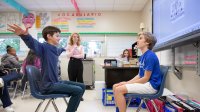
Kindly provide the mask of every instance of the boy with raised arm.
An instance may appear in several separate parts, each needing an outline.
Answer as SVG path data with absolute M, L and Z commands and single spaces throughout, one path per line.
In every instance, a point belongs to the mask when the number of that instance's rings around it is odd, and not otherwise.
M 32 37 L 28 32 L 29 27 L 24 30 L 15 24 L 13 25 L 8 25 L 9 27 L 9 31 L 13 32 L 17 35 L 21 37 L 21 38 L 29 48 L 35 52 L 37 56 L 39 56 L 41 60 L 41 65 L 42 81 L 38 84 L 40 84 L 40 89 L 43 94 L 67 94 L 71 96 L 66 112 L 75 112 L 77 109 L 79 105 L 81 99 L 85 91 L 85 85 L 81 83 L 74 82 L 68 81 L 62 81 L 58 80 L 58 65 L 57 67 L 58 62 L 58 58 L 63 51 L 66 49 L 62 48 L 58 48 L 57 46 L 59 43 L 60 38 L 60 34 L 61 30 L 56 27 L 52 26 L 48 26 L 43 29 L 42 34 L 46 42 L 42 43 L 39 42 Z

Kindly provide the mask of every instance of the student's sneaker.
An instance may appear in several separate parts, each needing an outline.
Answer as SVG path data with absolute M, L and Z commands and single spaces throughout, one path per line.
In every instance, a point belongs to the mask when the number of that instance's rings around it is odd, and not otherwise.
M 4 105 L 3 104 L 1 100 L 0 101 L 0 107 Z
M 4 82 L 2 78 L 0 78 L 0 88 L 4 86 Z
M 84 99 L 82 97 L 80 101 L 84 101 Z
M 5 110 L 4 108 L 5 112 L 14 112 L 14 109 L 10 106 L 6 107 Z

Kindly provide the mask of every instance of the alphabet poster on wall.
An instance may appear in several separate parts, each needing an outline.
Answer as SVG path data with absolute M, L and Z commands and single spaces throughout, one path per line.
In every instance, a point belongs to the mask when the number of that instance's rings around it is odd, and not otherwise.
M 51 18 L 52 16 L 52 25 L 54 25 L 60 28 L 61 30 L 61 32 L 68 32 L 70 30 L 88 29 L 92 29 L 95 28 L 96 24 L 97 24 L 96 22 L 96 18 L 103 15 L 101 14 L 103 13 L 95 12 L 78 12 L 80 13 L 72 12 L 53 12 Z
M 56 12 L 58 13 L 53 13 L 52 16 L 52 25 L 56 26 L 56 27 L 60 28 L 61 32 L 68 32 L 69 30 L 69 21 L 72 19 L 70 18 L 66 15 L 67 14 L 60 12 Z
M 92 17 L 78 17 L 76 20 L 77 26 L 75 27 L 80 28 L 94 28 L 96 24 L 96 18 Z

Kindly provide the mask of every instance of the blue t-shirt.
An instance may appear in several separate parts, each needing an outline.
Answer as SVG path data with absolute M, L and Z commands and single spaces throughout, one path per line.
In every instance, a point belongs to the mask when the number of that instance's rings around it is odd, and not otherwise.
M 140 57 L 139 62 L 139 74 L 140 78 L 143 77 L 144 77 L 145 69 L 146 71 L 150 71 L 152 72 L 150 78 L 148 82 L 150 82 L 150 83 L 154 89 L 158 90 L 160 86 L 162 78 L 161 74 L 160 73 L 160 65 L 157 57 L 155 53 L 150 50 L 148 50 Z

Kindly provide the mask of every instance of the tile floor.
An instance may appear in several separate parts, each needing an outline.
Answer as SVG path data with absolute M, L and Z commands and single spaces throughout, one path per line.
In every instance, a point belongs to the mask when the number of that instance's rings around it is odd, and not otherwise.
M 77 111 L 78 112 L 115 112 L 115 107 L 111 106 L 103 106 L 102 101 L 97 99 L 97 92 L 94 90 L 86 90 L 85 94 L 84 95 L 84 101 L 81 102 Z M 31 96 L 27 94 L 25 95 L 23 99 L 21 99 L 21 95 L 19 94 L 18 93 L 16 98 L 11 101 L 13 101 L 13 105 L 12 106 L 15 110 L 15 112 L 34 112 L 36 108 L 40 101 L 41 100 L 36 99 Z M 56 103 L 60 112 L 65 112 L 67 106 L 66 105 L 63 99 L 56 99 Z M 47 110 L 47 112 L 55 112 L 54 108 L 53 107 L 51 103 L 49 107 Z M 135 112 L 136 110 L 136 108 L 134 107 L 129 107 L 127 111 L 128 112 Z M 0 112 L 4 112 L 2 107 L 0 107 Z M 147 112 L 147 111 L 143 109 L 141 112 Z M 42 110 L 38 111 L 40 112 L 44 111 Z M 44 102 L 46 104 L 47 102 L 48 101 Z M 43 103 L 43 107 L 45 106 Z M 42 107 L 41 109 L 43 109 Z

